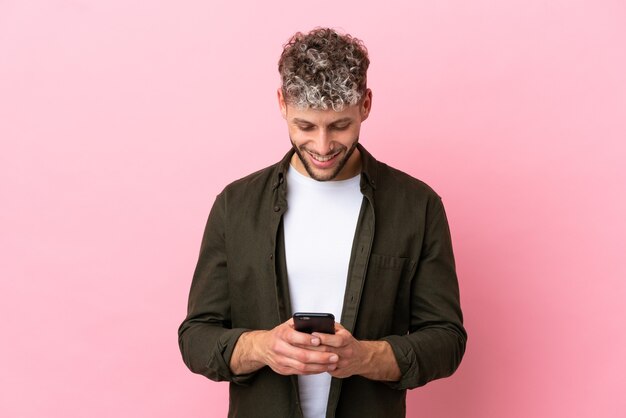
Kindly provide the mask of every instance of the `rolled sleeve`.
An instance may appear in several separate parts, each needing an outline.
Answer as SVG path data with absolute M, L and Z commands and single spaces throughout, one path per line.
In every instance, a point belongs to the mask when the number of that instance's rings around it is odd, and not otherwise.
M 241 335 L 249 330 L 242 328 L 237 328 L 224 331 L 219 338 L 207 365 L 207 369 L 215 373 L 212 379 L 217 381 L 224 380 L 239 384 L 246 385 L 254 378 L 256 372 L 240 375 L 236 375 L 231 372 L 230 363 L 236 343 Z
M 392 335 L 382 339 L 390 344 L 401 373 L 401 379 L 396 382 L 386 382 L 387 385 L 394 389 L 401 390 L 414 388 L 418 386 L 418 376 L 419 374 L 417 358 L 415 353 L 409 341 L 408 341 L 402 336 Z

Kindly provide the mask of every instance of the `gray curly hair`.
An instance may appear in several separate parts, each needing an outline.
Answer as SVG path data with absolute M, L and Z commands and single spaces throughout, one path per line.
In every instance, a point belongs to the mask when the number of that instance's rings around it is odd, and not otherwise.
M 278 66 L 282 81 L 282 93 L 288 103 L 302 109 L 308 108 L 326 110 L 330 108 L 340 112 L 345 106 L 356 105 L 365 93 L 367 88 L 366 77 L 369 61 L 367 50 L 362 41 L 347 34 L 340 34 L 331 28 L 317 28 L 306 34 L 298 32 L 284 45 Z

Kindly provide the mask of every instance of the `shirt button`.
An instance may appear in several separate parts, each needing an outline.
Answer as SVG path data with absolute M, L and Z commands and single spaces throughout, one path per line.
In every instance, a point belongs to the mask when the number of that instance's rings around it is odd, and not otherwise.
M 271 261 L 273 258 L 273 254 L 270 254 L 269 257 Z
M 275 212 L 279 212 L 281 208 L 279 206 L 275 206 L 274 209 Z

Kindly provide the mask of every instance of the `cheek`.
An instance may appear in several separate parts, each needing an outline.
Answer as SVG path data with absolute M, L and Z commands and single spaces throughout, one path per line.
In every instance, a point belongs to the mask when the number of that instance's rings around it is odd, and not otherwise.
M 357 129 L 349 129 L 351 130 L 344 131 L 337 135 L 337 140 L 345 146 L 349 148 L 355 141 L 358 138 L 359 134 L 359 130 Z
M 301 135 L 297 132 L 290 132 L 290 139 L 293 144 L 297 146 L 299 146 L 303 144 L 303 139 Z
M 309 133 L 296 129 L 289 129 L 289 135 L 292 142 L 298 147 L 315 141 L 313 134 Z
M 288 130 L 289 136 L 292 141 L 293 142 L 298 143 L 300 139 L 300 135 L 298 131 L 292 128 L 288 128 Z

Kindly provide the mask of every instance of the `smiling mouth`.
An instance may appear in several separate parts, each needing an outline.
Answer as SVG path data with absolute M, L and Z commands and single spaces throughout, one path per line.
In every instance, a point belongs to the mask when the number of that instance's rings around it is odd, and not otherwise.
M 321 162 L 325 162 L 329 161 L 337 156 L 342 151 L 338 151 L 333 154 L 324 156 L 319 155 L 312 153 L 308 150 L 307 152 L 311 157 L 317 161 Z

